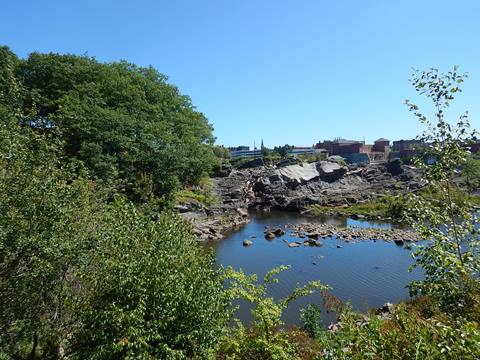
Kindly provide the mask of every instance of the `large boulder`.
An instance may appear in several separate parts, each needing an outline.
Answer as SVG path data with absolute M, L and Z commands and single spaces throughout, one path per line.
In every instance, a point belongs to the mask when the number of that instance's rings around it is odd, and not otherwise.
M 271 183 L 269 178 L 267 177 L 261 177 L 257 179 L 253 187 L 253 189 L 255 192 L 259 192 L 263 193 L 264 192 L 270 187 Z
M 316 167 L 316 163 L 305 163 L 303 164 L 298 164 L 286 166 L 275 170 L 275 174 L 280 176 L 285 182 L 290 183 L 296 183 L 301 184 L 315 179 L 319 177 L 319 173 Z
M 347 167 L 335 162 L 324 161 L 320 161 L 315 164 L 318 173 L 321 180 L 328 182 L 333 182 L 338 180 L 344 176 L 347 171 Z

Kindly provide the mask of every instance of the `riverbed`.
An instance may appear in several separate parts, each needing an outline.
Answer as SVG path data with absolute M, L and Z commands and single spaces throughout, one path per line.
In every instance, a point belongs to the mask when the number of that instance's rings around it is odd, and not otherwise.
M 388 302 L 394 303 L 408 298 L 408 290 L 405 286 L 412 280 L 420 279 L 422 275 L 418 269 L 407 272 L 413 262 L 410 249 L 388 241 L 376 241 L 365 239 L 347 242 L 334 236 L 322 240 L 323 246 L 301 246 L 294 248 L 289 248 L 287 242 L 298 241 L 286 228 L 286 234 L 269 241 L 264 238 L 265 227 L 271 228 L 278 227 L 284 228 L 286 224 L 315 223 L 325 223 L 341 227 L 369 227 L 387 229 L 399 226 L 391 223 L 378 221 L 355 220 L 343 217 L 327 217 L 314 219 L 294 213 L 282 212 L 273 212 L 265 214 L 253 213 L 251 222 L 239 230 L 229 233 L 222 241 L 211 244 L 215 251 L 218 264 L 225 267 L 230 266 L 237 270 L 241 269 L 248 274 L 257 274 L 260 280 L 271 269 L 280 265 L 287 265 L 291 268 L 279 275 L 280 282 L 269 287 L 269 294 L 278 299 L 288 295 L 298 285 L 302 285 L 313 280 L 318 280 L 331 287 L 330 293 L 344 302 L 349 302 L 356 310 L 365 311 L 370 308 L 377 308 Z M 311 303 L 315 303 L 322 309 L 324 324 L 335 320 L 335 315 L 326 313 L 321 295 L 317 294 L 294 301 L 284 313 L 283 319 L 287 325 L 299 324 L 299 310 Z M 250 305 L 241 303 L 236 315 L 247 325 L 250 321 Z M 253 244 L 247 247 L 242 245 L 245 239 L 251 240 Z

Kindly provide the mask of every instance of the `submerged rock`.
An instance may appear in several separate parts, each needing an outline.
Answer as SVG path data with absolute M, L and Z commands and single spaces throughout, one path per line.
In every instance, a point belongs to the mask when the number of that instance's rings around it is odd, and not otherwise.
M 277 228 L 272 231 L 272 232 L 275 236 L 279 237 L 284 235 L 285 233 L 281 228 Z
M 271 240 L 275 238 L 276 237 L 274 233 L 270 232 L 267 232 L 265 233 L 265 237 L 267 240 Z
M 287 245 L 291 248 L 298 247 L 302 244 L 298 242 L 292 242 Z

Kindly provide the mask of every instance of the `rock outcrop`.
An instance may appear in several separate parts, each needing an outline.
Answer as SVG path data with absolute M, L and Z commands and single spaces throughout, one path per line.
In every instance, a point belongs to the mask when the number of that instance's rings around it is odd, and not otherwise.
M 281 166 L 266 166 L 257 161 L 248 164 L 246 168 L 229 170 L 228 174 L 221 174 L 221 177 L 213 178 L 213 189 L 219 200 L 217 204 L 208 208 L 200 206 L 194 207 L 178 206 L 177 210 L 185 218 L 191 221 L 200 240 L 213 240 L 222 238 L 225 231 L 243 225 L 249 221 L 248 209 L 267 211 L 272 210 L 303 211 L 313 204 L 343 206 L 369 201 L 390 194 L 415 191 L 423 187 L 418 172 L 415 168 L 398 164 L 376 163 L 365 165 L 345 165 L 340 161 L 323 161 L 308 163 L 286 163 Z

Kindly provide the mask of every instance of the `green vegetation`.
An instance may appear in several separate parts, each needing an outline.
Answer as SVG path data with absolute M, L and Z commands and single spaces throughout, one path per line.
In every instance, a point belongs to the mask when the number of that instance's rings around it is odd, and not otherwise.
M 399 220 L 403 220 L 403 214 L 409 209 L 407 201 L 403 195 L 388 195 L 378 199 L 363 203 L 355 203 L 347 206 L 315 205 L 309 206 L 310 214 L 317 216 L 321 216 L 327 214 L 336 214 L 344 216 L 348 216 L 359 215 L 368 218 L 389 218 Z M 480 196 L 476 194 L 467 193 L 461 186 L 452 181 L 451 188 L 451 196 L 454 202 L 466 206 L 470 209 L 480 205 Z M 417 196 L 422 197 L 425 202 L 437 202 L 442 201 L 441 193 L 432 186 L 428 186 L 417 193 Z
M 215 204 L 219 201 L 216 195 L 212 190 L 213 186 L 209 178 L 202 178 L 197 186 L 186 187 L 180 190 L 175 193 L 175 202 L 181 204 L 185 204 L 191 202 L 197 203 L 206 206 L 210 206 Z
M 222 273 L 214 268 L 214 256 L 206 253 L 198 245 L 188 226 L 178 216 L 163 214 L 159 222 L 154 222 L 138 213 L 132 205 L 122 200 L 114 203 L 106 214 L 101 228 L 97 231 L 98 243 L 77 272 L 82 281 L 84 294 L 74 308 L 74 323 L 71 345 L 72 359 L 150 358 L 179 359 L 194 357 L 204 358 L 222 333 L 230 317 L 228 296 L 223 289 Z
M 311 162 L 317 162 L 322 160 L 326 160 L 326 155 L 321 153 L 317 153 L 313 154 L 303 154 L 297 155 L 297 158 L 301 161 L 310 163 Z
M 21 126 L 10 112 L 1 107 L 0 148 L 0 211 L 0 256 L 0 358 L 37 359 L 58 359 L 63 340 L 70 339 L 64 350 L 73 358 L 86 359 L 135 358 L 174 358 L 201 357 L 216 343 L 230 316 L 228 296 L 223 289 L 222 272 L 215 270 L 213 256 L 198 246 L 189 226 L 175 216 L 163 212 L 158 223 L 138 212 L 132 204 L 121 198 L 108 202 L 108 191 L 96 187 L 79 164 L 65 166 L 60 146 L 53 133 L 42 134 L 31 128 Z
M 346 216 L 359 215 L 369 218 L 378 218 L 376 217 L 400 219 L 405 208 L 405 202 L 403 198 L 398 196 L 385 196 L 379 199 L 364 203 L 356 203 L 344 207 L 340 206 L 331 206 L 313 205 L 309 207 L 311 215 L 318 216 L 333 213 Z
M 63 322 L 68 313 L 67 308 L 69 289 L 72 285 L 71 270 L 82 261 L 82 255 L 92 246 L 91 239 L 98 213 L 103 207 L 95 198 L 102 195 L 100 189 L 96 189 L 93 183 L 76 175 L 83 170 L 73 165 L 63 165 L 60 160 L 58 144 L 50 134 L 43 136 L 30 129 L 20 127 L 12 114 L 0 106 L 0 213 L 0 304 L 0 356 L 7 354 L 21 358 L 35 358 L 36 351 L 41 347 L 43 357 L 54 357 L 61 337 Z
M 365 315 L 357 313 L 346 307 L 336 310 L 340 311 L 339 325 L 336 331 L 325 331 L 321 330 L 311 334 L 319 342 L 321 359 L 467 359 L 477 359 L 480 355 L 480 349 L 477 345 L 480 340 L 480 330 L 477 322 L 455 320 L 443 313 L 432 313 L 427 299 L 421 298 L 413 302 L 399 304 L 395 306 L 391 313 L 379 316 L 373 312 Z M 318 313 L 314 313 L 310 307 L 307 316 L 309 321 L 305 323 L 307 329 L 320 327 Z
M 287 158 L 288 155 L 290 150 L 292 149 L 292 146 L 287 144 L 283 146 L 275 146 L 272 152 L 278 155 L 282 158 Z
M 296 288 L 293 292 L 284 298 L 277 301 L 267 295 L 267 285 L 278 283 L 278 279 L 274 276 L 289 268 L 286 266 L 281 266 L 272 270 L 266 274 L 262 284 L 258 284 L 256 275 L 247 276 L 242 272 L 238 272 L 228 269 L 226 275 L 230 281 L 230 288 L 228 292 L 232 299 L 243 299 L 255 305 L 252 314 L 254 320 L 253 327 L 246 330 L 238 320 L 237 326 L 230 330 L 224 342 L 219 346 L 217 359 L 299 359 L 300 348 L 290 338 L 290 334 L 281 328 L 283 324 L 281 317 L 284 309 L 288 307 L 289 303 L 297 298 L 309 295 L 316 291 L 326 290 L 328 287 L 317 281 L 311 282 L 304 286 Z
M 2 101 L 9 105 L 15 105 L 23 124 L 39 131 L 50 132 L 56 128 L 55 136 L 63 142 L 63 150 L 67 161 L 80 161 L 89 171 L 90 177 L 102 180 L 113 189 L 120 190 L 136 202 L 148 201 L 152 196 L 162 198 L 167 204 L 178 187 L 194 185 L 204 176 L 209 174 L 219 162 L 214 154 L 212 128 L 203 114 L 196 111 L 188 97 L 180 94 L 176 87 L 167 83 L 167 78 L 152 67 L 144 68 L 125 62 L 103 64 L 92 58 L 84 56 L 33 53 L 25 60 L 19 59 L 5 47 L 0 49 L 0 67 L 4 74 L 0 88 L 3 94 Z

